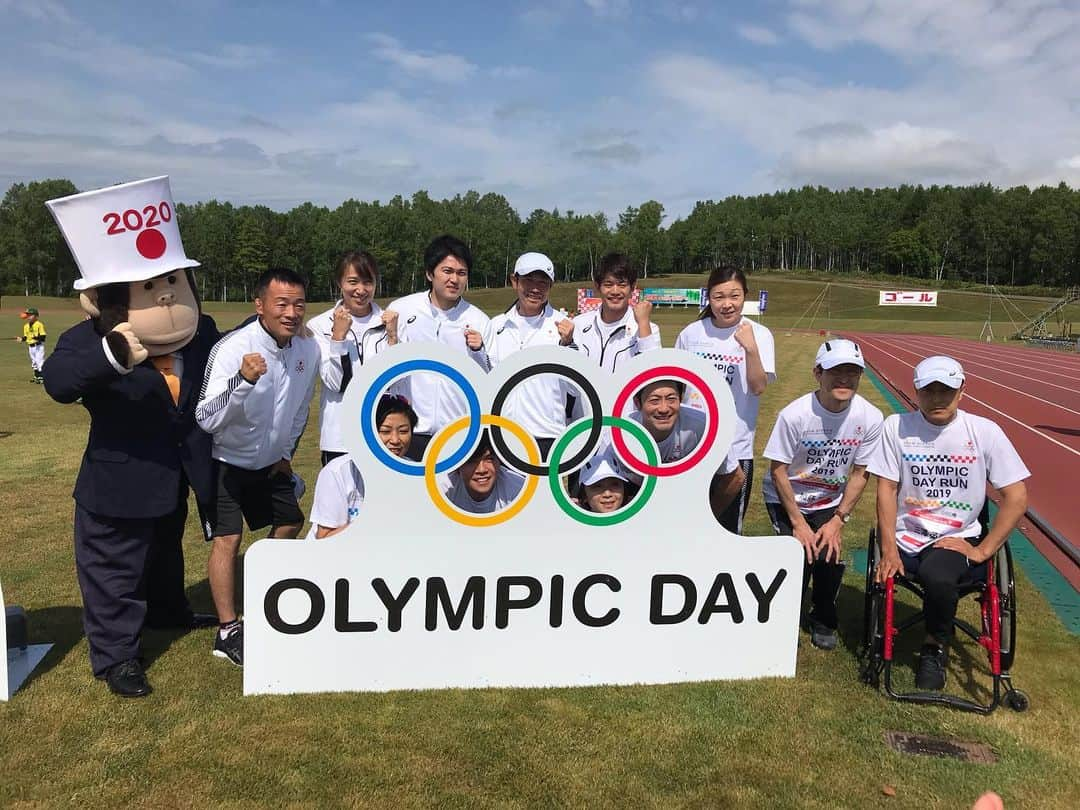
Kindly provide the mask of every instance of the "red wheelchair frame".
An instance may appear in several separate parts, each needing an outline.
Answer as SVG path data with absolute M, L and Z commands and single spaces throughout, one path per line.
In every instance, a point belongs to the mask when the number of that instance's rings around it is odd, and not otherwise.
M 954 626 L 987 650 L 993 684 L 991 701 L 986 704 L 944 693 L 919 691 L 899 692 L 891 685 L 895 637 L 924 619 L 922 610 L 898 624 L 895 619 L 895 593 L 898 585 L 924 600 L 924 591 L 918 583 L 903 575 L 897 575 L 883 585 L 874 580 L 880 557 L 875 531 L 871 529 L 868 548 L 861 679 L 877 690 L 883 678 L 885 693 L 896 700 L 918 703 L 944 705 L 961 710 L 988 715 L 1002 703 L 1019 713 L 1029 708 L 1029 696 L 1012 686 L 1010 671 L 1015 655 L 1016 605 L 1012 556 L 1007 542 L 998 550 L 993 559 L 986 561 L 986 581 L 977 581 L 961 586 L 960 597 L 975 593 L 980 604 L 981 628 L 977 629 L 959 618 L 954 619 Z

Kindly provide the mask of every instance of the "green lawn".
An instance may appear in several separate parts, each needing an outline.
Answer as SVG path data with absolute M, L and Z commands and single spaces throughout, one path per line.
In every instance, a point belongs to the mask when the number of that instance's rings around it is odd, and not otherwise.
M 89 672 L 71 549 L 71 489 L 86 436 L 86 416 L 80 407 L 57 405 L 30 378 L 25 347 L 10 340 L 0 344 L 0 383 L 7 405 L 0 420 L 0 484 L 9 528 L 0 543 L 0 574 L 7 600 L 28 608 L 33 638 L 57 644 L 32 682 L 0 711 L 0 805 L 180 806 L 233 805 L 639 805 L 863 807 L 883 802 L 900 807 L 965 807 L 987 787 L 999 791 L 1009 806 L 1075 807 L 1075 763 L 1080 740 L 1080 647 L 1024 575 L 1019 576 L 1020 641 L 1014 681 L 1032 698 L 1032 709 L 1022 716 L 1002 708 L 989 718 L 891 702 L 858 682 L 854 652 L 861 626 L 862 573 L 850 567 L 841 596 L 842 647 L 828 655 L 801 638 L 796 679 L 647 687 L 451 691 L 243 698 L 239 670 L 209 655 L 210 631 L 183 636 L 155 633 L 145 639 L 155 695 L 139 702 L 115 700 Z M 809 388 L 816 336 L 787 335 L 776 325 L 798 316 L 815 292 L 784 304 L 773 283 L 779 379 L 764 395 L 757 443 L 760 452 L 779 407 Z M 993 766 L 902 756 L 883 745 L 884 730 L 912 731 L 988 743 L 1002 758 Z M 205 572 L 207 550 L 192 526 L 186 545 L 190 594 L 197 607 L 210 608 Z M 985 655 L 970 645 L 955 657 L 949 685 L 966 684 L 971 670 L 983 698 Z M 80 317 L 73 302 L 36 302 L 53 337 Z M 864 547 L 874 504 L 867 497 L 847 530 L 846 555 Z M 317 474 L 317 425 L 311 423 L 295 464 L 310 484 Z M 668 346 L 690 313 L 668 312 L 658 315 Z M 492 312 L 510 303 L 509 291 L 479 291 L 472 297 Z M 0 314 L 0 327 L 16 335 L 20 300 L 8 297 Z M 225 327 L 249 313 L 246 305 L 207 306 Z M 757 485 L 747 533 L 769 533 Z M 862 392 L 886 410 L 879 393 L 867 382 Z M 905 654 L 901 682 L 913 679 Z M 896 797 L 885 799 L 882 787 L 895 787 Z

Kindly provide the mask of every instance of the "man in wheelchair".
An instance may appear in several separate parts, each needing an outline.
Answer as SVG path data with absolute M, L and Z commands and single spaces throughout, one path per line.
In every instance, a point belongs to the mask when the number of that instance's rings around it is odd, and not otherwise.
M 941 690 L 945 687 L 949 648 L 961 589 L 978 576 L 978 567 L 994 557 L 1025 511 L 1027 498 L 1025 480 L 1031 474 L 998 424 L 959 409 L 966 379 L 960 363 L 947 356 L 932 356 L 918 363 L 913 374 L 918 410 L 886 418 L 877 450 L 868 467 L 878 478 L 877 499 L 878 536 L 881 558 L 876 571 L 876 581 L 883 584 L 898 574 L 920 583 L 925 594 L 923 609 L 926 631 L 918 662 L 915 685 L 921 690 Z M 996 520 L 987 529 L 979 519 L 986 503 L 986 481 L 998 491 L 1001 499 Z

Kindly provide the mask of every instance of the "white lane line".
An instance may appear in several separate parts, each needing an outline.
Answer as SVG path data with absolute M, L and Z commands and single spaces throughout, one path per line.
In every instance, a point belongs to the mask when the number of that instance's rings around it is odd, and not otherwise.
M 1062 373 L 1058 370 L 1063 366 L 1059 364 L 1051 368 L 1028 362 L 1013 362 L 1002 358 L 993 352 L 977 351 L 983 345 L 966 346 L 961 343 L 952 347 L 946 347 L 932 340 L 930 342 L 911 339 L 911 345 L 920 346 L 925 350 L 959 352 L 965 352 L 982 360 L 991 360 L 995 362 L 994 368 L 1004 365 L 1025 369 L 1029 371 L 1036 370 L 1044 374 L 1060 377 L 1073 382 L 1073 387 L 1061 386 L 1072 392 L 1076 392 L 1080 386 L 1080 369 L 1076 374 Z
M 1027 349 L 994 344 L 1001 353 L 1017 360 L 1029 362 L 1036 361 L 1048 363 L 1053 367 L 1060 368 L 1064 366 L 1080 369 L 1080 355 L 1066 352 L 1053 352 L 1049 350 Z M 940 340 L 953 343 L 966 344 L 975 343 L 982 348 L 986 348 L 984 344 L 950 336 L 942 336 Z M 913 335 L 913 337 L 930 337 L 925 335 Z
M 1042 375 L 1048 373 L 1039 369 L 1028 368 L 1028 375 L 1002 368 L 998 365 L 981 362 L 966 356 L 966 352 L 958 348 L 951 351 L 951 355 L 956 359 L 960 360 L 964 366 L 979 366 L 996 370 L 1007 376 L 1014 376 L 1030 380 L 1032 372 Z M 1043 386 L 1058 388 L 1071 394 L 1080 394 L 1077 385 L 1065 386 L 1039 379 L 1038 383 Z M 913 354 L 926 352 L 928 347 L 922 346 L 913 340 L 909 345 L 921 351 L 917 352 L 895 343 L 888 344 L 898 348 L 903 348 Z M 1009 387 L 995 381 L 990 381 L 1002 387 Z M 973 375 L 969 375 L 978 379 L 986 379 Z M 1080 412 L 1073 411 L 1079 415 Z
M 985 381 L 992 385 L 1024 396 L 1075 415 L 1080 417 L 1080 412 L 1061 404 L 1043 398 L 1025 391 L 1011 387 L 995 380 L 969 373 L 965 370 L 965 377 Z M 904 346 L 882 339 L 883 343 L 901 351 L 918 356 L 922 352 L 916 352 Z M 979 363 L 972 362 L 971 365 L 986 365 Z M 1064 389 L 1074 393 L 1076 389 Z M 1049 383 L 1045 385 L 1055 385 Z M 1062 388 L 1062 386 L 1054 386 Z
M 1075 449 L 1016 419 L 1010 415 L 997 409 L 985 402 L 965 392 L 966 397 L 1023 428 L 1041 437 L 1080 458 L 1080 450 Z M 908 367 L 914 369 L 913 365 L 879 347 L 873 347 L 877 350 Z M 859 342 L 874 345 L 871 341 L 867 341 L 864 337 L 860 337 Z

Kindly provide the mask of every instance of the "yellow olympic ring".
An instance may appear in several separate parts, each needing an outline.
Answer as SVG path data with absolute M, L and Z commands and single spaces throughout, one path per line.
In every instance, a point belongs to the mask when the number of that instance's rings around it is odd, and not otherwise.
M 466 416 L 450 424 L 438 433 L 431 442 L 425 458 L 424 474 L 426 487 L 432 501 L 444 515 L 463 525 L 478 527 L 494 526 L 509 520 L 518 514 L 532 498 L 538 486 L 539 478 L 534 476 L 526 476 L 526 482 L 518 496 L 510 506 L 500 512 L 488 515 L 475 515 L 459 509 L 448 501 L 440 490 L 435 475 L 435 467 L 442 450 L 449 439 L 469 426 L 470 417 Z M 512 433 L 524 445 L 530 464 L 540 464 L 540 451 L 535 439 L 516 423 L 501 416 L 485 414 L 481 416 L 481 425 L 497 426 Z

